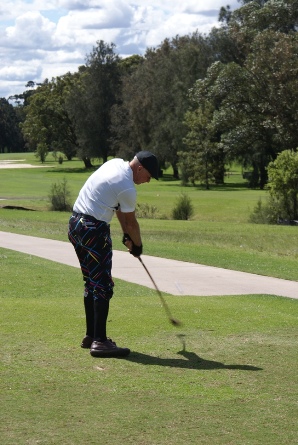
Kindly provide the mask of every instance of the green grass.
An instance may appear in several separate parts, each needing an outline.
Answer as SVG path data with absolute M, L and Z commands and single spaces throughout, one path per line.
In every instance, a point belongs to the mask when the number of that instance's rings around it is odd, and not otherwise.
M 79 347 L 84 331 L 84 322 L 82 296 L 82 282 L 79 269 L 66 266 L 8 250 L 0 249 L 0 300 L 2 316 L 1 331 L 1 445 L 54 444 L 74 445 L 105 444 L 114 445 L 125 444 L 146 445 L 183 444 L 250 445 L 254 444 L 289 445 L 297 443 L 297 374 L 298 300 L 268 296 L 193 297 L 164 295 L 174 315 L 184 323 L 182 328 L 176 329 L 167 320 L 158 298 L 153 290 L 117 280 L 108 323 L 108 334 L 121 345 L 130 347 L 133 353 L 126 359 L 96 359 Z
M 129 346 L 133 353 L 126 359 L 95 359 L 79 347 L 84 331 L 81 275 L 79 270 L 32 256 L 0 248 L 1 360 L 1 445 L 56 444 L 72 445 L 107 444 L 162 445 L 166 444 L 209 445 L 291 445 L 297 443 L 297 378 L 298 300 L 261 295 L 214 297 L 178 297 L 164 294 L 174 316 L 184 323 L 178 330 L 169 323 L 154 290 L 117 280 L 108 321 L 108 334 L 121 346 Z M 227 185 L 207 191 L 200 188 L 182 187 L 166 175 L 164 179 L 138 188 L 139 201 L 158 207 L 159 219 L 140 219 L 145 253 L 155 255 L 297 280 L 297 227 L 255 225 L 247 223 L 250 210 L 265 192 L 247 190 L 238 171 L 227 179 Z M 89 174 L 78 161 L 65 162 L 60 166 L 49 158 L 44 169 L 13 169 L 0 171 L 0 198 L 9 198 L 1 203 L 31 208 L 36 211 L 0 209 L 0 230 L 66 241 L 69 214 L 47 211 L 47 197 L 52 183 L 66 176 L 74 197 Z M 196 207 L 194 221 L 173 221 L 166 219 L 180 191 L 187 191 Z M 114 219 L 111 225 L 115 249 L 122 249 L 120 228 Z M 25 159 L 30 163 L 38 163 L 32 155 L 0 155 L 0 159 Z
M 265 191 L 251 190 L 246 188 L 239 171 L 233 177 L 234 183 L 230 182 L 232 178 L 227 178 L 227 185 L 219 187 L 215 186 L 210 191 L 200 187 L 182 187 L 180 181 L 174 180 L 168 172 L 164 177 L 158 181 L 153 180 L 149 183 L 137 187 L 138 195 L 138 202 L 156 207 L 159 219 L 166 219 L 171 217 L 171 213 L 177 199 L 181 193 L 187 193 L 194 206 L 194 213 L 193 220 L 211 222 L 216 221 L 241 223 L 247 221 L 249 215 L 259 199 L 265 196 Z M 82 162 L 75 161 L 65 161 L 61 166 L 56 162 L 44 162 L 43 168 L 27 169 L 1 169 L 0 182 L 1 198 L 5 198 L 5 205 L 11 205 L 20 206 L 35 210 L 46 210 L 50 207 L 48 197 L 52 184 L 61 181 L 66 177 L 73 201 L 85 181 L 92 172 L 84 170 Z M 32 153 L 27 162 L 40 166 L 42 164 L 32 161 Z M 98 161 L 94 166 L 99 166 Z M 0 155 L 1 162 L 3 155 Z
M 65 168 L 66 163 L 61 165 L 56 162 L 46 162 L 39 168 L 18 168 L 0 169 L 0 186 L 1 194 L 0 198 L 5 198 L 5 205 L 21 206 L 34 210 L 47 210 L 49 207 L 49 201 L 48 197 L 50 193 L 52 184 L 60 182 L 66 177 L 73 198 L 77 194 L 86 178 L 90 175 L 91 171 L 86 171 L 83 167 L 82 162 L 76 161 L 70 161 Z M 42 164 L 34 162 L 29 159 L 29 163 L 40 166 Z

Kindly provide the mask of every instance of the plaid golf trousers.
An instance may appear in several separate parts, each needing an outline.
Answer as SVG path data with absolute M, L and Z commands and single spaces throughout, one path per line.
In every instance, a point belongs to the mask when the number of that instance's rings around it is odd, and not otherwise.
M 71 216 L 69 222 L 68 237 L 74 248 L 79 261 L 85 285 L 85 292 L 92 293 L 94 298 L 108 300 L 112 299 L 114 283 L 111 276 L 112 262 L 112 243 L 110 235 L 110 226 L 106 222 L 100 221 L 90 216 L 74 212 Z

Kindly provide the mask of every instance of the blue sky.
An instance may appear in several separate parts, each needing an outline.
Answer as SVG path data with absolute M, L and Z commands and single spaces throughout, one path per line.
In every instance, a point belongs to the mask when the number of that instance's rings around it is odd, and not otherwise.
M 183 0 L 131 0 L 7 0 L 0 3 L 0 98 L 24 92 L 26 83 L 30 80 L 38 82 L 70 72 L 77 71 L 78 66 L 83 64 L 98 40 L 116 44 L 116 52 L 122 57 L 137 54 L 143 55 L 147 47 L 157 47 L 164 39 L 189 34 L 197 30 L 203 34 L 208 33 L 213 26 L 218 26 L 218 13 L 221 6 L 228 4 L 234 9 L 240 6 L 236 0 L 230 2 L 222 0 Z

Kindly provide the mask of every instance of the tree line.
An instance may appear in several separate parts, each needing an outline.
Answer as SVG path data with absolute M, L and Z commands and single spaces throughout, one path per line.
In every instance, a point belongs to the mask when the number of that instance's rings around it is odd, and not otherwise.
M 92 159 L 101 158 L 105 161 L 111 156 L 119 156 L 128 159 L 137 151 L 146 149 L 156 152 L 162 168 L 171 164 L 175 178 L 181 177 L 183 183 L 203 183 L 208 188 L 210 183 L 222 184 L 227 166 L 236 161 L 249 171 L 249 184 L 263 189 L 268 179 L 268 166 L 284 149 L 296 152 L 298 145 L 298 0 L 242 0 L 240 9 L 231 11 L 229 6 L 221 8 L 219 16 L 220 26 L 203 35 L 198 32 L 166 39 L 156 48 L 148 48 L 144 56 L 136 55 L 123 59 L 118 55 L 114 44 L 98 41 L 82 66 L 74 73 L 69 73 L 38 84 L 29 81 L 25 92 L 12 98 L 18 106 L 13 106 L 4 98 L 0 99 L 0 152 L 29 150 L 44 153 L 50 150 L 62 152 L 68 160 L 77 155 L 87 167 L 92 167 Z

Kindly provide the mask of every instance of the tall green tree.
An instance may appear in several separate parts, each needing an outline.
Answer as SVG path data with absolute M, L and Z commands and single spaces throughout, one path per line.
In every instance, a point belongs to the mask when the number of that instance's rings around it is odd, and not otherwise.
M 24 108 L 25 116 L 25 120 L 21 127 L 25 138 L 32 149 L 36 149 L 38 144 L 46 145 L 48 150 L 58 150 L 64 153 L 69 161 L 77 152 L 78 144 L 74 126 L 72 122 L 66 106 L 66 101 L 69 91 L 77 76 L 69 73 L 60 77 L 54 78 L 50 81 L 47 80 L 42 83 L 28 99 L 27 104 Z
M 106 43 L 102 41 L 98 41 L 96 45 L 86 59 L 86 68 L 82 74 L 79 83 L 75 84 L 71 90 L 67 100 L 67 108 L 74 124 L 79 146 L 78 154 L 83 159 L 102 158 L 105 163 L 112 151 L 111 112 L 112 108 L 119 100 L 121 89 L 121 72 L 119 64 L 121 59 L 115 52 L 115 45 Z
M 111 110 L 111 144 L 112 154 L 125 159 L 130 159 L 136 152 L 141 150 L 143 145 L 137 139 L 139 134 L 137 122 L 141 123 L 142 119 L 135 121 L 131 118 L 132 114 L 130 109 L 127 105 L 132 103 L 135 99 L 135 94 L 138 94 L 138 87 L 133 88 L 134 83 L 139 77 L 134 75 L 138 69 L 140 70 L 141 66 L 145 59 L 142 56 L 134 55 L 121 60 L 119 64 L 121 76 L 121 91 L 120 100 L 114 104 Z
M 238 159 L 245 166 L 251 167 L 253 171 L 251 185 L 264 188 L 267 180 L 267 166 L 270 161 L 274 160 L 279 152 L 286 149 L 295 150 L 298 144 L 297 135 L 297 95 L 298 87 L 297 78 L 298 60 L 297 33 L 291 30 L 297 19 L 297 11 L 292 7 L 297 4 L 296 0 L 289 0 L 289 4 L 275 1 L 269 1 L 263 4 L 252 2 L 232 13 L 226 26 L 226 32 L 242 51 L 243 59 L 227 63 L 216 62 L 209 68 L 206 78 L 197 82 L 193 91 L 198 108 L 203 112 L 207 104 L 212 104 L 214 111 L 208 123 L 211 138 L 213 134 L 219 135 L 218 149 L 223 150 L 229 160 Z
M 204 77 L 207 69 L 212 59 L 208 46 L 204 38 L 199 33 L 195 33 L 190 36 L 177 37 L 170 40 L 166 39 L 154 54 L 147 54 L 148 59 L 152 57 L 153 68 L 155 76 L 154 87 L 152 92 L 153 104 L 151 112 L 151 120 L 153 124 L 151 133 L 153 146 L 158 149 L 161 161 L 167 161 L 171 163 L 174 171 L 174 176 L 178 177 L 178 152 L 184 149 L 184 138 L 186 134 L 186 128 L 184 124 L 184 115 L 187 109 L 189 102 L 188 90 L 192 87 L 196 79 Z
M 298 21 L 298 0 L 289 0 L 285 1 L 281 0 L 241 0 L 242 7 L 234 11 L 229 22 L 230 29 L 236 34 L 233 35 L 240 37 L 246 35 L 246 40 L 249 41 L 249 33 L 251 38 L 254 38 L 256 34 L 268 30 L 281 32 L 286 34 L 297 31 Z
M 9 153 L 16 152 L 21 152 L 25 150 L 24 145 L 25 143 L 20 130 L 19 125 L 20 121 L 19 116 L 17 112 L 17 108 L 12 106 L 5 98 L 0 98 L 0 153 L 9 152 Z
M 214 111 L 212 105 L 206 103 L 205 108 L 196 109 L 192 112 L 187 112 L 185 116 L 185 123 L 189 129 L 184 141 L 187 148 L 184 151 L 178 152 L 180 169 L 182 173 L 182 179 L 184 183 L 190 182 L 193 184 L 199 182 L 205 185 L 206 189 L 210 189 L 210 183 L 223 183 L 224 177 L 224 155 L 220 160 L 220 152 L 217 145 L 216 136 L 213 132 L 210 124 L 212 115 Z
M 138 149 L 148 149 L 154 151 L 158 156 L 162 164 L 166 162 L 172 164 L 174 175 L 178 176 L 178 153 L 183 147 L 183 139 L 186 133 L 186 129 L 183 123 L 185 112 L 188 106 L 188 89 L 192 86 L 196 79 L 204 77 L 212 56 L 210 48 L 201 35 L 195 33 L 190 36 L 176 37 L 172 39 L 165 39 L 157 49 L 149 48 L 146 52 L 144 59 L 136 68 L 123 79 L 122 102 L 114 111 L 118 125 L 121 118 L 123 118 L 121 138 L 122 150 L 132 151 Z

